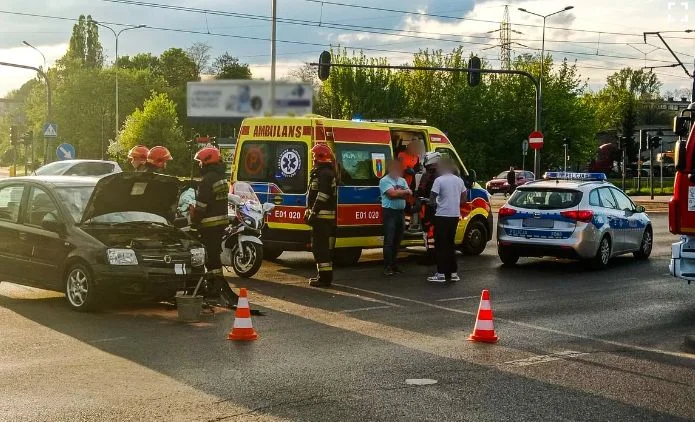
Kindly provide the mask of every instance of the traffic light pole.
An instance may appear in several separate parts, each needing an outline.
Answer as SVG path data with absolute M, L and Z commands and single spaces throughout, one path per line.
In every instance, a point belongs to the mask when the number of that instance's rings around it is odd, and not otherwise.
M 380 69 L 407 70 L 432 71 L 457 72 L 469 73 L 474 72 L 484 74 L 507 74 L 523 76 L 527 78 L 534 84 L 535 90 L 535 114 L 534 131 L 540 131 L 542 99 L 540 93 L 540 84 L 538 79 L 528 72 L 524 71 L 516 70 L 488 69 L 479 69 L 473 70 L 466 68 L 432 67 L 428 66 L 388 65 L 354 64 L 332 63 L 310 63 L 311 66 L 355 68 Z M 537 158 L 537 150 L 534 149 L 534 174 L 538 174 L 537 172 L 539 164 Z

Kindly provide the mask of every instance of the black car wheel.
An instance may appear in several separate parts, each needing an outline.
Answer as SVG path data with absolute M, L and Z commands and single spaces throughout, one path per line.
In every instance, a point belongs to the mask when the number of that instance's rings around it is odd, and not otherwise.
M 604 236 L 601 240 L 597 251 L 595 256 L 592 261 L 592 266 L 596 269 L 602 269 L 608 266 L 611 254 L 611 242 L 609 236 Z
M 89 311 L 98 308 L 98 293 L 94 284 L 92 274 L 88 267 L 80 263 L 71 265 L 66 273 L 65 286 L 65 293 L 68 303 L 74 310 L 81 311 Z
M 488 233 L 486 224 L 477 219 L 475 219 L 469 223 L 466 229 L 462 244 L 462 252 L 467 255 L 480 255 L 485 249 L 488 238 Z
M 518 254 L 511 251 L 503 247 L 498 247 L 498 255 L 504 266 L 513 266 L 517 263 L 520 258 Z
M 633 253 L 634 257 L 639 260 L 644 260 L 648 259 L 652 251 L 653 241 L 653 236 L 651 227 L 647 227 L 644 232 L 640 246 L 640 249 Z

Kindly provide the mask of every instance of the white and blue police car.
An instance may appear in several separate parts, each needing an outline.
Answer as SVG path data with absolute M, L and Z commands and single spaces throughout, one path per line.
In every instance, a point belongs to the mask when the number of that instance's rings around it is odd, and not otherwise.
M 597 268 L 606 267 L 611 257 L 632 252 L 637 259 L 644 260 L 651 254 L 653 238 L 652 224 L 643 207 L 635 204 L 625 193 L 607 181 L 604 173 L 581 173 L 547 172 L 543 179 L 520 186 L 499 211 L 497 236 L 498 254 L 504 265 L 515 265 L 520 257 L 553 257 L 588 260 Z

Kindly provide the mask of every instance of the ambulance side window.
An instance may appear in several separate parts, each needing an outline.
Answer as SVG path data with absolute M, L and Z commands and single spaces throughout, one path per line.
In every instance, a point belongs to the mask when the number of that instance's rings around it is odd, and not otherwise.
M 261 182 L 274 183 L 282 192 L 295 194 L 307 192 L 307 144 L 299 142 L 275 142 L 253 141 L 243 143 L 239 152 L 239 158 L 237 180 L 251 182 Z
M 442 157 L 447 157 L 453 160 L 456 164 L 459 170 L 459 175 L 464 175 L 468 174 L 468 172 L 460 161 L 457 155 L 449 148 L 440 147 L 435 149 L 435 152 L 439 152 Z
M 340 143 L 336 142 L 335 145 L 338 164 L 340 171 L 340 184 L 348 186 L 377 186 L 381 177 L 386 174 L 386 162 L 392 158 L 391 148 L 387 145 L 377 145 L 350 143 Z

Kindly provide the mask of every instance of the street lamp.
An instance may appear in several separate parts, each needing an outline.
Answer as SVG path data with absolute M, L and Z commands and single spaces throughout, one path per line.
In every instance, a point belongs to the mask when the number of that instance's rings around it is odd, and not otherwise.
M 45 56 L 39 49 L 28 42 L 26 41 L 22 41 L 23 44 L 33 49 L 39 53 L 42 56 L 43 60 L 43 67 L 44 73 L 47 69 L 46 68 L 46 58 Z
M 541 60 L 540 66 L 539 85 L 539 92 L 538 94 L 540 98 L 541 106 L 543 98 L 542 93 L 543 82 L 544 66 L 544 51 L 545 39 L 546 19 L 551 16 L 570 10 L 574 8 L 574 6 L 567 6 L 567 7 L 552 13 L 545 15 L 538 14 L 530 11 L 524 8 L 517 9 L 522 12 L 527 13 L 539 17 L 543 19 L 542 39 Z M 534 155 L 534 169 L 536 169 L 538 164 L 538 160 Z M 533 150 L 537 152 L 539 150 Z
M 124 28 L 119 31 L 116 31 L 111 27 L 96 21 L 94 23 L 99 26 L 103 27 L 109 30 L 114 34 L 115 40 L 115 58 L 114 62 L 115 74 L 115 97 L 116 95 L 115 104 L 115 133 L 114 138 L 118 135 L 119 129 L 119 94 L 118 71 L 119 73 L 118 64 L 118 41 L 121 34 L 126 31 L 135 29 L 146 28 L 146 25 L 141 25 L 131 26 Z

